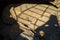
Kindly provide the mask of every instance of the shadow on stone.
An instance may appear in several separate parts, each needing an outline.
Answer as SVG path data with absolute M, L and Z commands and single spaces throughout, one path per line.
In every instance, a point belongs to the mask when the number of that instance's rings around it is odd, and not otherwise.
M 60 26 L 58 25 L 58 20 L 57 20 L 56 16 L 53 15 L 51 15 L 50 19 L 45 24 L 37 28 L 35 31 L 37 32 L 35 34 L 33 38 L 34 38 L 34 40 L 35 40 L 35 38 L 39 40 L 41 40 L 39 39 L 39 36 L 35 37 L 37 33 L 39 35 L 39 31 L 41 31 L 41 30 L 45 32 L 45 36 L 44 36 L 45 39 L 50 40 L 50 36 L 53 37 L 51 35 L 55 34 L 56 33 L 58 34 L 58 27 Z M 49 25 L 47 27 L 45 25 Z M 55 26 L 55 24 L 58 26 Z M 60 35 L 60 34 L 59 34 Z M 55 35 L 56 36 L 56 35 Z M 35 38 L 34 37 L 35 37 Z
M 20 40 L 23 40 L 21 39 L 26 40 L 28 40 L 20 35 L 23 31 L 22 29 L 21 31 L 19 24 L 16 22 L 18 21 L 12 18 L 10 18 L 10 12 L 9 11 L 11 6 L 5 10 L 4 11 L 1 16 L 2 16 L 1 19 L 0 24 L 1 22 L 0 27 L 0 40 L 17 40 L 20 36 Z

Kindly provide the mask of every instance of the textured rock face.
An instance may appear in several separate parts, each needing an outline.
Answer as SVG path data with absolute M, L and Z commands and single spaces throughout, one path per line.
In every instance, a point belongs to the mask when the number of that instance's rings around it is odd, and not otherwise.
M 18 23 L 20 21 L 20 23 L 23 23 L 33 28 L 32 29 L 34 29 L 34 26 L 38 27 L 37 26 L 40 26 L 42 25 L 45 23 L 49 20 L 50 15 L 56 15 L 57 14 L 57 9 L 54 7 L 53 6 L 49 6 L 49 5 L 40 5 L 40 4 L 22 4 L 22 5 L 16 7 L 15 9 L 14 7 L 11 7 L 10 11 L 12 16 L 13 15 L 13 17 L 14 19 L 17 19 L 17 17 L 16 16 L 18 16 Z M 14 13 L 15 10 L 15 13 Z M 15 14 L 16 13 L 16 15 Z M 14 9 L 14 10 L 13 10 Z M 44 13 L 44 14 L 43 14 Z M 43 15 L 43 16 L 42 16 Z
M 60 24 L 60 0 L 58 0 L 58 4 L 57 2 L 58 6 L 58 14 L 59 26 Z
M 21 30 L 25 31 L 21 33 L 20 35 L 27 38 L 27 39 L 29 39 L 29 40 L 33 40 L 33 36 L 35 35 L 30 31 L 30 28 L 31 30 L 35 30 L 37 28 L 43 25 L 48 21 L 51 15 L 54 15 L 57 16 L 59 25 L 60 24 L 60 14 L 59 14 L 60 13 L 60 3 L 58 3 L 59 1 L 57 2 L 56 0 L 53 4 L 55 5 L 58 6 L 58 9 L 53 6 L 50 6 L 50 5 L 45 5 L 45 4 L 28 4 L 26 3 L 26 4 L 23 4 L 16 7 L 15 7 L 13 5 L 17 5 L 17 4 L 12 4 L 12 5 L 10 5 L 5 8 L 4 11 L 3 11 L 4 13 L 8 13 L 8 10 L 10 14 L 8 18 L 6 15 L 3 15 L 5 18 L 4 18 L 4 22 L 6 19 L 9 24 L 10 21 L 9 21 L 9 17 L 14 18 L 15 20 L 17 20 L 18 24 L 21 26 L 19 27 Z M 50 25 L 46 25 L 46 27 Z M 59 4 L 57 5 L 57 4 Z M 57 11 L 57 10 L 59 10 Z M 12 7 L 11 6 L 12 6 Z

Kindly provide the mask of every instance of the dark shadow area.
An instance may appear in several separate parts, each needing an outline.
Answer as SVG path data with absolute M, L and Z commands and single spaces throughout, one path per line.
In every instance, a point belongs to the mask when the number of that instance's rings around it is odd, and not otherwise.
M 51 15 L 50 19 L 47 21 L 47 23 L 46 23 L 45 24 L 37 28 L 35 31 L 36 31 L 35 35 L 34 35 L 34 40 L 35 40 L 35 38 L 37 38 L 36 40 L 38 39 L 38 40 L 41 40 L 38 37 L 35 37 L 36 36 L 36 34 L 39 34 L 39 31 L 43 30 L 45 32 L 45 36 L 44 37 L 45 37 L 45 39 L 47 39 L 47 40 L 54 40 L 55 39 L 55 40 L 58 40 L 59 37 L 59 40 L 60 40 L 60 31 L 57 31 L 60 30 L 60 28 L 58 24 L 58 21 L 57 19 L 56 16 L 53 15 Z M 47 27 L 45 25 L 49 25 Z M 55 24 L 57 24 L 55 25 Z M 57 26 L 56 26 L 57 25 Z M 54 38 L 53 37 L 54 37 Z
M 0 25 L 0 27 L 2 26 L 1 30 L 0 28 L 0 32 L 1 37 L 0 35 L 0 40 L 17 40 L 20 36 L 20 40 L 23 40 L 21 39 L 26 40 L 27 40 L 27 39 L 19 35 L 23 32 L 21 29 L 20 30 L 18 23 L 14 20 L 12 20 L 16 22 L 12 25 L 4 24 Z
M 16 3 L 20 4 L 18 3 L 25 4 L 23 3 L 34 4 L 42 4 L 54 6 L 55 8 L 59 8 L 57 6 L 49 2 L 51 2 L 56 1 L 54 0 L 19 0 L 21 1 L 17 0 L 18 1 L 12 0 L 11 3 L 14 4 L 18 4 Z
M 19 26 L 19 25 L 15 19 L 11 18 L 10 19 L 10 14 L 9 10 L 11 6 L 10 6 L 4 11 L 2 10 L 0 18 L 0 40 L 17 40 L 20 36 L 20 40 L 28 40 L 20 35 L 20 34 L 24 31 L 20 29 Z M 5 6 L 3 4 L 4 7 L 0 9 L 3 9 L 6 5 Z
M 1 0 L 0 2 L 2 2 L 6 4 L 6 3 L 11 4 L 22 4 L 26 3 L 31 4 L 42 4 L 54 6 L 55 8 L 59 8 L 57 6 L 49 2 L 51 2 L 56 1 L 54 0 L 8 0 L 10 1 L 6 0 L 7 1 Z

